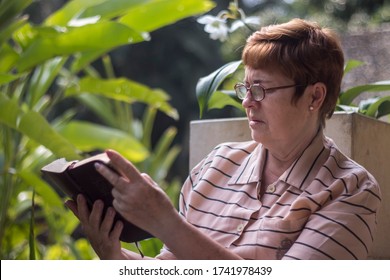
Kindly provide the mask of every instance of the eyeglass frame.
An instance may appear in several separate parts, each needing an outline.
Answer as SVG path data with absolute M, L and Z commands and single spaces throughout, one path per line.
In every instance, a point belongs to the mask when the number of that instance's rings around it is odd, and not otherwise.
M 294 87 L 301 87 L 305 85 L 297 85 L 297 84 L 282 86 L 276 87 L 266 88 L 259 83 L 255 83 L 251 85 L 248 87 L 243 83 L 236 83 L 234 87 L 235 92 L 238 99 L 243 100 L 245 99 L 249 91 L 250 93 L 252 98 L 256 101 L 261 101 L 264 99 L 267 92 L 268 91 L 273 90 L 284 89 Z M 263 93 L 261 98 L 257 98 L 253 95 L 252 90 L 251 90 L 253 86 L 255 86 L 259 87 L 262 91 L 262 93 Z M 245 96 L 241 98 L 240 95 L 242 95 L 238 93 L 238 87 L 244 87 L 246 90 Z

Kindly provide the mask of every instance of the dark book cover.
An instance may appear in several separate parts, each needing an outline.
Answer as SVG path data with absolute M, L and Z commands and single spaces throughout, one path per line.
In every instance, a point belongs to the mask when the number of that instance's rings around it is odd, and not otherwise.
M 89 207 L 91 208 L 94 202 L 99 199 L 103 201 L 105 206 L 104 211 L 106 211 L 108 207 L 112 206 L 113 198 L 111 191 L 113 187 L 95 168 L 95 163 L 98 162 L 107 166 L 115 172 L 117 172 L 110 166 L 108 156 L 104 153 L 102 153 L 80 161 L 67 161 L 64 159 L 58 159 L 43 167 L 41 170 L 44 179 L 48 181 L 56 190 L 75 200 L 78 194 L 83 194 L 87 201 Z M 121 241 L 128 242 L 135 242 L 152 237 L 149 233 L 139 228 L 127 221 L 117 213 L 115 220 L 116 222 L 119 218 L 124 224 L 124 226 L 120 238 Z

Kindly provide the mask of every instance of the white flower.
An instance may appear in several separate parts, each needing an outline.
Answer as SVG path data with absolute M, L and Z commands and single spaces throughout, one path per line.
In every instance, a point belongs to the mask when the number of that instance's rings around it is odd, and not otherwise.
M 211 39 L 215 40 L 219 39 L 221 42 L 225 41 L 228 37 L 229 28 L 228 28 L 226 20 L 221 18 L 222 17 L 217 17 L 209 15 L 205 15 L 197 19 L 197 22 L 201 24 L 205 24 L 204 28 L 205 32 L 209 33 Z

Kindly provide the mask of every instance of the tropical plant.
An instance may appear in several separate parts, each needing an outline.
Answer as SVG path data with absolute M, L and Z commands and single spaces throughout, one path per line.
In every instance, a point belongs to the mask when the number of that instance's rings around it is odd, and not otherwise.
M 189 16 L 203 13 L 214 7 L 214 3 L 207 0 L 102 0 L 90 1 L 76 0 L 70 1 L 39 24 L 33 24 L 24 13 L 33 0 L 2 0 L 0 4 L 0 134 L 3 144 L 0 149 L 0 255 L 1 259 L 87 259 L 96 257 L 85 239 L 77 237 L 78 220 L 64 208 L 63 199 L 40 177 L 39 170 L 43 165 L 55 158 L 79 159 L 93 152 L 110 147 L 117 150 L 151 176 L 175 198 L 178 187 L 178 181 L 167 182 L 165 177 L 181 148 L 171 145 L 176 133 L 175 127 L 167 128 L 155 146 L 151 142 L 151 134 L 154 126 L 157 110 L 173 118 L 178 118 L 177 112 L 169 103 L 169 94 L 159 89 L 153 89 L 124 77 L 115 76 L 109 53 L 122 45 L 140 43 L 150 38 L 150 32 Z M 152 239 L 140 244 L 145 255 L 154 255 L 162 246 L 158 240 Z M 146 107 L 141 118 L 134 112 Z M 82 109 L 88 116 L 84 117 L 79 113 Z M 131 249 L 135 249 L 129 244 L 123 244 Z M 101 64 L 104 70 L 97 70 Z

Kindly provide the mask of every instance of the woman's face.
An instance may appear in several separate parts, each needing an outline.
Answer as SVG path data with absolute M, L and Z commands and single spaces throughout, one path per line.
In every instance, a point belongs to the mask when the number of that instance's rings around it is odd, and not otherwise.
M 291 102 L 296 89 L 295 87 L 267 91 L 263 100 L 256 102 L 248 92 L 242 104 L 246 111 L 253 140 L 257 142 L 261 143 L 267 147 L 280 144 L 284 147 L 290 143 L 292 144 L 307 135 L 312 134 L 313 118 L 309 109 L 312 101 L 310 95 L 310 86 L 305 89 L 304 95 L 295 103 Z M 291 85 L 295 85 L 294 81 L 286 77 L 278 71 L 274 71 L 269 69 L 254 69 L 247 67 L 245 71 L 245 83 L 247 87 L 256 83 L 260 83 L 264 88 L 268 88 Z

